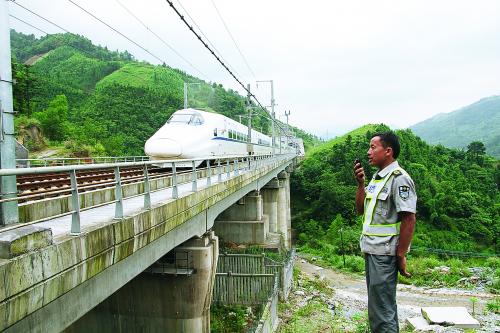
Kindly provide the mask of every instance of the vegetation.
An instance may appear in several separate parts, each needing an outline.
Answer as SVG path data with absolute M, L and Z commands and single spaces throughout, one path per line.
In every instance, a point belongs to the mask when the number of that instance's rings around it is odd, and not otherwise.
M 402 150 L 398 161 L 410 174 L 415 181 L 418 195 L 417 216 L 418 222 L 412 246 L 423 248 L 435 248 L 453 251 L 477 252 L 493 254 L 498 253 L 498 242 L 500 227 L 497 222 L 500 215 L 500 171 L 497 160 L 486 155 L 481 142 L 470 143 L 467 151 L 463 151 L 428 145 L 409 130 L 401 130 L 397 132 L 401 140 Z M 352 172 L 352 162 L 356 157 L 361 159 L 369 179 L 375 172 L 362 157 L 366 155 L 369 139 L 374 132 L 389 129 L 384 125 L 368 125 L 312 149 L 307 158 L 291 177 L 293 226 L 298 232 L 298 241 L 302 251 L 321 257 L 330 266 L 356 272 L 363 272 L 364 261 L 360 256 L 359 241 L 362 220 L 355 213 L 354 203 L 355 183 Z M 415 260 L 415 251 L 409 267 L 416 275 L 411 281 L 418 284 L 436 280 L 445 285 L 450 285 L 467 276 L 467 265 L 475 264 L 486 265 L 485 260 L 468 260 L 440 261 L 428 258 L 432 262 Z M 439 276 L 427 270 L 433 265 L 452 265 L 452 274 Z M 490 273 L 494 274 L 498 282 L 500 272 L 492 269 Z M 491 288 L 498 290 L 498 284 Z M 426 258 L 430 253 L 423 253 Z
M 411 127 L 412 131 L 431 144 L 441 144 L 447 147 L 465 149 L 470 142 L 479 140 L 484 143 L 488 154 L 500 158 L 500 134 L 497 132 L 500 127 L 500 96 L 493 96 L 483 99 L 473 104 L 450 113 L 440 114 L 417 124 Z
M 221 304 L 212 304 L 210 308 L 210 326 L 211 332 L 222 333 L 240 333 L 247 332 L 248 328 L 252 326 L 256 319 L 252 307 L 246 307 L 238 305 L 229 306 Z
M 183 107 L 183 83 L 188 82 L 189 106 L 217 112 L 236 120 L 246 113 L 244 97 L 215 83 L 208 83 L 179 70 L 164 65 L 158 66 L 136 61 L 129 52 L 110 51 L 105 47 L 93 45 L 91 41 L 81 36 L 70 34 L 47 35 L 38 39 L 31 35 L 27 35 L 11 30 L 13 76 L 16 81 L 14 88 L 14 107 L 24 122 L 38 121 L 37 127 L 51 145 L 63 145 L 75 155 L 143 155 L 144 141 L 163 125 L 173 112 Z M 270 133 L 270 120 L 256 115 L 252 121 L 254 127 L 266 133 Z M 296 128 L 297 135 L 301 136 L 308 148 L 320 140 Z M 34 150 L 44 148 L 40 143 L 29 147 Z M 15 127 L 21 136 L 20 127 Z

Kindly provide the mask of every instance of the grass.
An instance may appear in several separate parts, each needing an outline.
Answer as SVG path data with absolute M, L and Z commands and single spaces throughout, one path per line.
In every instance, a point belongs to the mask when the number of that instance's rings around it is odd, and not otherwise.
M 439 258 L 434 255 L 425 256 L 413 254 L 408 254 L 408 270 L 412 275 L 411 279 L 399 275 L 399 282 L 403 284 L 412 284 L 418 286 L 447 287 L 458 287 L 470 289 L 476 286 L 467 279 L 461 280 L 464 278 L 470 278 L 472 274 L 469 268 L 474 267 L 482 267 L 483 271 L 478 278 L 484 279 L 493 277 L 492 284 L 487 287 L 490 292 L 500 294 L 500 258 L 496 257 L 486 258 L 470 258 L 466 259 L 450 258 Z M 336 253 L 334 248 L 322 242 L 318 247 L 312 247 L 306 244 L 298 249 L 303 254 L 310 260 L 315 256 L 317 264 L 327 267 L 336 269 L 345 272 L 361 275 L 364 271 L 364 260 L 361 256 L 353 255 L 345 255 L 344 258 Z M 449 267 L 449 270 L 442 270 L 437 267 L 444 266 Z
M 220 304 L 212 304 L 210 311 L 210 327 L 212 333 L 240 333 L 247 332 L 249 326 L 251 326 L 255 320 L 253 313 L 256 313 L 256 309 L 252 308 L 252 313 L 247 312 L 247 307 L 238 305 L 228 306 Z
M 495 297 L 494 299 L 486 303 L 486 310 L 490 312 L 492 312 L 496 314 L 500 314 L 500 297 Z

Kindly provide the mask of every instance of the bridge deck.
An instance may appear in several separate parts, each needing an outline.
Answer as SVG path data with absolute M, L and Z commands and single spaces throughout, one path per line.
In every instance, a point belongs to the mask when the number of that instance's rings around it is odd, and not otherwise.
M 115 203 L 110 203 L 105 205 L 80 212 L 80 223 L 82 231 L 91 226 L 107 222 L 113 221 L 115 214 Z M 58 236 L 67 235 L 70 233 L 71 225 L 71 215 L 59 217 L 40 222 L 35 225 L 51 229 L 54 239 Z M 123 210 L 124 216 L 129 216 L 144 210 L 144 193 L 135 197 L 123 199 Z M 168 187 L 151 193 L 151 205 L 153 208 L 156 204 L 165 203 L 175 200 L 172 196 L 172 187 Z M 192 193 L 192 183 L 177 184 L 179 198 L 186 194 Z M 206 187 L 206 182 L 207 178 L 198 179 L 197 185 L 198 191 Z M 221 183 L 234 177 L 233 172 L 228 178 L 225 172 L 221 177 Z M 217 184 L 218 176 L 216 175 L 211 177 L 211 184 Z M 249 171 L 244 170 L 239 170 L 240 175 Z

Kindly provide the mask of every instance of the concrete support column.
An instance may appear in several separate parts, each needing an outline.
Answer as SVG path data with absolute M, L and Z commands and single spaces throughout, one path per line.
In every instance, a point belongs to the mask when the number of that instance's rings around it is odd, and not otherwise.
M 289 248 L 288 225 L 288 219 L 287 214 L 288 206 L 287 193 L 287 188 L 286 183 L 288 178 L 288 174 L 284 171 L 277 175 L 280 182 L 280 186 L 278 190 L 278 209 L 277 216 L 278 222 L 277 220 L 278 231 L 283 237 L 284 244 L 283 245 L 287 248 Z
M 269 229 L 269 225 L 268 216 L 263 214 L 263 203 L 262 196 L 259 191 L 252 191 L 223 212 L 216 218 L 213 229 L 218 236 L 223 240 L 227 242 L 232 242 L 240 244 L 264 244 L 266 240 Z
M 269 222 L 269 232 L 276 233 L 278 229 L 277 227 L 278 215 L 278 198 L 279 180 L 276 178 L 263 187 L 261 191 L 263 200 L 263 210 L 264 214 L 268 216 Z
M 210 307 L 218 257 L 218 239 L 212 231 L 199 238 L 194 238 L 177 247 L 122 288 L 68 328 L 65 332 L 176 332 L 189 333 L 193 332 L 210 333 Z
M 290 179 L 288 176 L 285 180 L 285 184 L 286 198 L 286 217 L 287 235 L 288 247 L 286 248 L 291 248 L 292 244 L 291 243 L 292 239 L 291 238 L 291 211 L 290 190 Z

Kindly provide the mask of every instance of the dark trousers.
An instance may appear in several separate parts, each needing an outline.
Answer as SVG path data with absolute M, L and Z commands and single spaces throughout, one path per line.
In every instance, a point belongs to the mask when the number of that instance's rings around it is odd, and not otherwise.
M 370 327 L 372 333 L 388 333 L 399 332 L 399 328 L 397 312 L 396 297 L 396 288 L 398 275 L 396 256 L 365 254 L 365 269 L 368 294 L 368 311 Z

